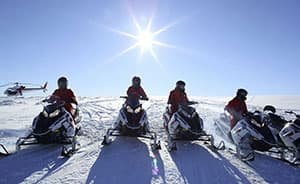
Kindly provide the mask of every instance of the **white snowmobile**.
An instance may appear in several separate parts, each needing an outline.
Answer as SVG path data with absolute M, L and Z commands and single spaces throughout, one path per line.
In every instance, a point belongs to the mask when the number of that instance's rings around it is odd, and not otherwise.
M 293 131 L 296 135 L 299 130 L 295 129 L 296 127 L 292 125 L 282 117 L 276 114 L 275 115 L 276 109 L 272 106 L 268 105 L 264 107 L 264 112 L 256 111 L 253 113 L 249 113 L 246 117 L 237 122 L 235 126 L 231 131 L 229 126 L 230 122 L 229 115 L 225 113 L 221 114 L 220 119 L 216 120 L 215 124 L 220 133 L 230 142 L 236 145 L 236 152 L 239 157 L 240 158 L 245 161 L 250 161 L 255 159 L 254 151 L 258 151 L 263 152 L 268 154 L 275 158 L 282 159 L 280 160 L 286 161 L 292 164 L 297 164 L 295 161 L 300 150 L 297 151 L 295 143 L 297 143 L 297 136 L 288 138 L 287 133 L 285 138 L 295 141 L 293 146 L 289 145 L 283 140 L 281 130 L 284 127 L 293 127 L 291 131 Z M 299 133 L 298 135 L 298 142 L 299 140 Z
M 299 165 L 300 163 L 300 115 L 299 115 L 292 111 L 287 111 L 286 113 L 292 114 L 295 115 L 296 119 L 294 121 L 287 123 L 284 127 L 279 133 L 279 135 L 285 146 L 287 147 L 288 151 L 292 153 L 292 156 L 290 160 L 288 160 L 292 163 Z
M 81 117 L 79 109 L 75 104 L 71 104 L 74 108 L 75 112 L 75 118 L 73 119 L 72 115 L 67 111 L 65 110 L 64 106 L 65 102 L 58 97 L 54 96 L 51 96 L 43 100 L 44 106 L 43 111 L 37 116 L 33 119 L 32 127 L 27 136 L 19 138 L 16 144 L 16 149 L 18 150 L 22 148 L 20 147 L 25 145 L 40 144 L 53 144 L 51 143 L 59 144 L 63 144 L 61 155 L 64 156 L 71 156 L 75 151 L 79 149 L 80 145 L 76 140 L 76 136 L 80 129 L 79 122 L 81 121 Z
M 122 96 L 119 98 L 123 98 L 127 101 L 124 103 L 122 108 L 120 109 L 119 114 L 117 120 L 113 123 L 112 127 L 107 130 L 106 134 L 102 143 L 102 145 L 107 145 L 111 143 L 112 141 L 111 136 L 122 136 L 137 137 L 149 139 L 154 141 L 151 144 L 151 145 L 153 149 L 160 149 L 160 141 L 157 140 L 157 136 L 155 132 L 150 131 L 148 119 L 146 111 L 142 108 L 142 104 L 140 104 L 139 100 L 148 100 L 140 97 L 132 95 L 133 96 Z
M 192 141 L 196 140 L 206 142 L 204 143 L 210 142 L 211 146 L 215 149 L 225 149 L 223 140 L 218 146 L 214 146 L 214 137 L 211 135 L 206 133 L 203 129 L 203 120 L 199 116 L 195 109 L 191 105 L 197 104 L 197 102 L 187 102 L 189 103 L 179 105 L 178 110 L 170 118 L 170 111 L 167 106 L 167 111 L 163 115 L 164 125 L 168 137 L 167 144 L 168 151 L 177 150 L 176 141 L 185 140 Z
M 277 143 L 278 141 L 276 137 L 268 126 L 264 117 L 263 113 L 258 111 L 253 112 L 255 113 L 250 113 L 245 117 L 237 122 L 237 124 L 232 128 L 231 132 L 232 140 L 236 146 L 236 150 L 238 157 L 245 161 L 250 160 L 254 160 L 255 158 L 254 152 L 255 150 L 264 152 L 269 150 L 273 147 L 277 147 Z

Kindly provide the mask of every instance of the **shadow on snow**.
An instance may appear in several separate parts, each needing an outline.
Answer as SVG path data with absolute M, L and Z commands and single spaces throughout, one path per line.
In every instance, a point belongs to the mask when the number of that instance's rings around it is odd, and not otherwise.
M 46 177 L 50 175 L 68 160 L 59 157 L 61 150 L 61 145 L 48 145 L 36 145 L 32 146 L 24 147 L 18 152 L 10 156 L 4 157 L 0 159 L 1 168 L 1 172 L 0 183 L 19 183 L 27 180 L 25 179 L 30 176 L 34 173 L 39 171 L 39 178 L 36 179 L 36 183 L 42 180 Z
M 182 176 L 185 183 L 193 184 L 204 183 L 250 183 L 246 177 L 234 166 L 226 159 L 219 154 L 214 153 L 204 146 L 195 143 L 183 142 L 177 142 L 178 150 L 170 153 L 173 160 Z
M 162 177 L 164 180 L 164 171 L 161 158 L 157 151 L 155 154 L 155 158 L 157 159 L 157 164 L 159 171 L 158 175 L 152 174 L 153 168 L 153 157 L 152 157 L 147 144 L 138 139 L 134 138 L 124 137 L 118 137 L 110 144 L 112 145 L 102 147 L 101 151 L 97 159 L 91 169 L 86 183 L 108 183 L 112 184 L 117 183 L 151 183 L 152 178 L 157 177 Z
M 294 184 L 299 183 L 300 178 L 299 171 L 299 167 L 293 166 L 285 162 L 260 153 L 256 153 L 255 161 L 251 162 L 250 162 L 249 166 L 253 168 L 266 182 L 273 183 L 287 183 L 287 182 L 291 184 L 296 183 Z

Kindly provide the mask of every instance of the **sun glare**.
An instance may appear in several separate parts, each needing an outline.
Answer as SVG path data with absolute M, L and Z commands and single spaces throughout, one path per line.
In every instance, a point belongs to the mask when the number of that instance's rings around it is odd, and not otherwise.
M 133 15 L 131 16 L 136 27 L 138 33 L 137 35 L 125 32 L 115 29 L 107 27 L 110 31 L 120 34 L 120 35 L 128 37 L 133 39 L 137 41 L 132 45 L 115 55 L 112 59 L 112 60 L 125 54 L 134 49 L 139 48 L 140 48 L 140 56 L 142 56 L 146 50 L 147 51 L 148 51 L 156 62 L 160 64 L 160 62 L 154 50 L 154 47 L 157 46 L 171 48 L 177 48 L 173 45 L 172 45 L 155 40 L 155 37 L 165 31 L 177 24 L 177 22 L 174 22 L 170 24 L 165 26 L 157 31 L 151 32 L 152 19 L 151 17 L 146 27 L 143 30 L 142 27 L 138 23 L 135 17 Z
M 148 31 L 144 31 L 143 33 L 142 31 L 138 37 L 138 45 L 143 49 L 151 49 L 153 44 L 153 35 L 152 33 Z

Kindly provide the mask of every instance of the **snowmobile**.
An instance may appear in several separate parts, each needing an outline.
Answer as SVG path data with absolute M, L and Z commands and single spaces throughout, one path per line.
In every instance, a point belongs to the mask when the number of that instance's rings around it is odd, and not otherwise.
M 280 135 L 284 127 L 291 127 L 287 125 L 294 123 L 289 123 L 282 117 L 276 114 L 276 110 L 274 106 L 268 105 L 264 107 L 263 112 L 257 111 L 250 113 L 245 117 L 239 121 L 231 131 L 229 126 L 230 122 L 229 114 L 225 112 L 220 116 L 220 120 L 216 120 L 215 124 L 217 128 L 224 136 L 228 140 L 236 146 L 236 153 L 238 157 L 245 161 L 250 161 L 255 159 L 254 152 L 263 152 L 275 158 L 294 164 L 297 157 L 298 152 L 296 148 L 298 146 L 292 146 L 286 143 Z M 296 134 L 297 131 L 292 124 L 293 130 Z M 297 136 L 292 139 L 297 140 Z
M 79 149 L 80 145 L 76 139 L 76 136 L 80 130 L 79 122 L 81 121 L 81 117 L 79 108 L 74 103 L 72 105 L 75 111 L 75 116 L 74 120 L 72 116 L 64 107 L 65 102 L 58 97 L 54 96 L 51 96 L 42 101 L 44 105 L 43 111 L 39 113 L 39 115 L 34 118 L 31 129 L 28 133 L 27 136 L 19 138 L 16 144 L 16 150 L 20 150 L 22 146 L 26 145 L 39 144 L 53 144 L 51 143 L 59 144 L 63 144 L 61 155 L 64 156 L 71 156 L 75 151 Z
M 231 132 L 232 140 L 236 146 L 236 150 L 238 157 L 245 161 L 256 159 L 254 153 L 255 150 L 264 152 L 269 150 L 273 147 L 277 147 L 277 143 L 278 141 L 276 137 L 271 130 L 267 124 L 265 119 L 263 113 L 259 111 L 255 111 L 254 113 L 249 113 L 242 119 L 238 121 L 236 125 L 232 128 Z
M 276 136 L 276 140 L 277 140 L 279 145 L 284 145 L 280 141 L 279 133 L 283 127 L 284 127 L 287 122 L 284 118 L 276 114 L 276 109 L 275 107 L 270 105 L 266 105 L 263 110 L 262 113 L 264 123 L 266 123 L 272 132 L 273 135 Z M 231 120 L 231 116 L 225 109 L 224 113 L 221 113 L 219 119 L 215 119 L 215 125 L 217 129 L 217 133 L 227 140 L 227 142 L 233 143 L 233 141 L 230 130 L 230 126 L 229 125 Z M 260 111 L 256 111 L 257 114 Z
M 284 119 L 285 118 L 276 114 L 276 109 L 275 107 L 270 105 L 266 105 L 263 110 L 264 120 L 265 122 L 268 126 L 272 132 L 274 136 L 275 136 L 277 141 L 278 147 L 285 147 L 285 146 L 281 139 L 279 135 L 279 133 L 288 122 L 288 121 Z
M 206 133 L 203 129 L 203 120 L 199 116 L 195 109 L 191 106 L 198 103 L 196 102 L 189 102 L 185 104 L 180 104 L 177 111 L 170 117 L 170 111 L 169 107 L 166 108 L 166 112 L 163 114 L 164 126 L 168 137 L 167 140 L 167 147 L 169 151 L 177 150 L 176 141 L 185 140 L 189 141 L 193 141 L 197 140 L 205 142 L 205 143 L 210 142 L 211 146 L 215 149 L 224 149 L 225 147 L 223 140 L 218 146 L 214 146 L 214 137 L 211 135 Z
M 157 136 L 155 132 L 150 131 L 148 119 L 146 111 L 142 108 L 142 103 L 141 105 L 140 100 L 148 100 L 141 97 L 133 95 L 129 95 L 131 96 L 123 96 L 119 97 L 122 98 L 126 99 L 126 101 L 123 105 L 119 112 L 119 114 L 116 121 L 112 124 L 112 127 L 108 129 L 102 143 L 102 145 L 107 145 L 111 143 L 112 141 L 111 136 L 122 136 L 137 137 L 144 138 L 152 140 L 151 147 L 154 149 L 160 149 L 160 141 L 157 140 Z
M 285 112 L 291 114 L 295 115 L 296 119 L 294 121 L 287 123 L 279 133 L 279 135 L 285 146 L 287 147 L 288 151 L 292 153 L 292 156 L 290 160 L 288 160 L 292 163 L 299 165 L 300 163 L 300 120 L 300 115 L 299 115 L 292 111 L 287 111 Z
M 296 165 L 300 165 L 300 144 L 299 146 L 300 140 L 300 115 L 297 115 L 295 112 L 291 111 L 285 111 L 286 114 L 290 114 L 295 115 L 296 119 L 292 121 L 288 121 L 282 117 L 276 114 L 276 110 L 274 106 L 272 106 L 268 105 L 264 107 L 264 112 L 266 116 L 265 118 L 267 118 L 267 123 L 270 128 L 277 139 L 277 148 L 272 150 L 273 153 L 276 153 L 276 150 L 279 155 L 280 159 L 287 161 L 292 164 Z

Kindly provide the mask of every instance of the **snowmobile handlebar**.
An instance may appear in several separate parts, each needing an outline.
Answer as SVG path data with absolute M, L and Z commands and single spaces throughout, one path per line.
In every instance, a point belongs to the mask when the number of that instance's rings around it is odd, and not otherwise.
M 296 115 L 294 116 L 298 119 L 300 119 L 300 115 L 296 113 L 293 111 L 285 111 L 285 113 Z
M 45 102 L 50 103 L 57 103 L 63 106 L 66 102 L 59 97 L 54 95 L 50 96 L 45 99 L 41 101 L 44 103 L 47 103 Z
M 185 104 L 187 105 L 189 105 L 187 106 L 192 105 L 199 104 L 199 102 L 194 101 L 190 101 Z
M 62 99 L 58 96 L 52 95 L 46 98 L 47 99 L 42 100 L 43 103 L 48 102 L 48 103 L 52 103 L 56 102 L 64 105 L 65 103 L 69 103 L 77 105 L 79 104 L 72 98 Z
M 150 99 L 147 97 L 139 97 L 139 100 L 143 100 L 148 101 Z M 128 99 L 128 96 L 120 96 L 120 98 L 127 99 Z

